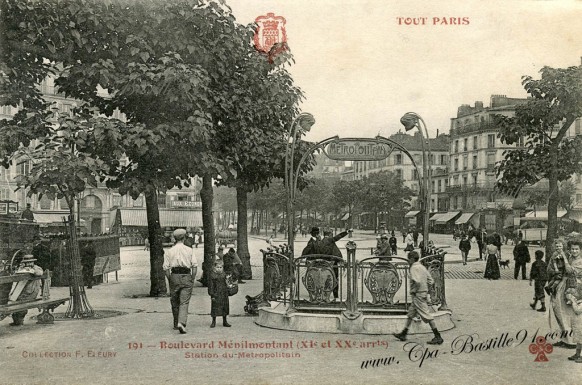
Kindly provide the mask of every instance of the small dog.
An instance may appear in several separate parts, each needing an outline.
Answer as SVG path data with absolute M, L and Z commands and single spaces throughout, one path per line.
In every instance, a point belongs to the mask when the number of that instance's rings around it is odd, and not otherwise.
M 504 261 L 502 259 L 499 263 L 501 267 L 502 266 L 504 269 L 509 267 L 510 261 L 509 259 Z

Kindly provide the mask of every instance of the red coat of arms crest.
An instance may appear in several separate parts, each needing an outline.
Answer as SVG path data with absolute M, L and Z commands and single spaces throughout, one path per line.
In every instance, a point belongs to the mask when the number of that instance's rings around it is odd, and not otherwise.
M 255 20 L 258 26 L 257 30 L 254 36 L 254 44 L 256 49 L 260 51 L 268 54 L 275 44 L 286 43 L 286 34 L 285 25 L 286 21 L 284 17 L 275 15 L 274 13 L 267 13 L 267 15 L 257 17 Z

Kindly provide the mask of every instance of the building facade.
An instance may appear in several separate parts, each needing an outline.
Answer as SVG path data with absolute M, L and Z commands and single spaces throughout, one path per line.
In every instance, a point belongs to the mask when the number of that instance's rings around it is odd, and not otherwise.
M 354 179 L 361 179 L 373 173 L 384 171 L 390 171 L 395 173 L 403 180 L 404 184 L 418 195 L 421 189 L 421 182 L 423 166 L 422 137 L 417 131 L 413 136 L 399 131 L 388 138 L 404 147 L 410 154 L 414 160 L 415 166 L 410 158 L 403 152 L 395 149 L 388 158 L 378 161 L 357 161 L 353 162 Z M 428 187 L 431 192 L 431 211 L 436 211 L 447 204 L 445 197 L 448 182 L 449 148 L 449 135 L 441 134 L 434 138 L 429 139 L 431 154 L 428 161 L 432 179 L 432 185 Z M 420 210 L 420 203 L 416 197 L 411 203 L 412 207 Z
M 122 215 L 136 227 L 143 227 L 148 225 L 145 219 L 145 198 L 141 196 L 134 200 L 129 195 L 123 196 L 115 190 L 107 188 L 104 184 L 94 187 L 88 187 L 78 198 L 76 203 L 79 215 L 77 219 L 83 233 L 90 234 L 108 233 L 113 226 L 118 210 L 123 210 Z M 30 172 L 33 163 L 28 162 L 14 162 L 7 168 L 0 167 L 0 201 L 8 201 L 17 202 L 20 212 L 29 203 L 37 221 L 46 232 L 58 232 L 62 231 L 63 218 L 69 214 L 69 207 L 64 199 L 50 199 L 44 195 L 41 199 L 36 196 L 28 197 L 26 189 L 18 189 L 17 178 Z M 185 210 L 190 212 L 188 223 L 194 225 L 187 227 L 202 226 L 200 197 L 201 181 L 197 178 L 191 181 L 190 187 L 176 188 L 160 194 L 158 198 L 158 204 L 160 211 L 164 211 L 165 223 L 160 223 L 164 227 L 170 227 L 179 222 L 183 222 L 180 218 Z M 44 97 L 48 102 L 52 102 L 58 114 L 69 114 L 78 105 L 77 101 L 63 97 L 55 87 L 53 78 L 47 77 L 39 86 Z M 0 106 L 0 119 L 9 119 L 18 112 L 18 109 L 10 106 Z M 125 115 L 116 110 L 111 118 L 125 121 Z

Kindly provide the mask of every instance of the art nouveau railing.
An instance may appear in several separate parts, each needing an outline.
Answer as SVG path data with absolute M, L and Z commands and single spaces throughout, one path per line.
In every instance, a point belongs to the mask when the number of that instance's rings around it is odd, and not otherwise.
M 342 311 L 348 317 L 357 317 L 362 311 L 384 313 L 405 313 L 411 301 L 409 292 L 408 259 L 399 256 L 381 257 L 375 256 L 356 261 L 356 244 L 350 241 L 347 246 L 347 259 L 322 254 L 308 255 L 295 258 L 292 265 L 284 248 L 263 252 L 264 279 L 263 292 L 255 297 L 247 297 L 247 309 L 253 310 L 253 300 L 255 306 L 269 306 L 271 301 L 283 302 L 298 310 L 327 312 Z M 435 283 L 429 289 L 431 305 L 446 309 L 444 273 L 444 257 L 446 253 L 438 249 L 420 260 L 427 267 Z M 338 299 L 334 299 L 334 289 L 336 288 Z

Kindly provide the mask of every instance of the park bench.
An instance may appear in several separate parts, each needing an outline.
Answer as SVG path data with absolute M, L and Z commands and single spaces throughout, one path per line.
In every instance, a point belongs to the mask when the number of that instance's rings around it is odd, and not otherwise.
M 29 274 L 15 274 L 7 276 L 0 276 L 0 285 L 10 285 L 15 282 L 41 279 L 42 283 L 41 288 L 41 297 L 33 300 L 23 301 L 8 301 L 8 303 L 0 305 L 0 321 L 15 312 L 36 308 L 43 312 L 37 318 L 37 324 L 54 324 L 54 316 L 48 311 L 52 311 L 59 306 L 66 303 L 69 299 L 68 297 L 64 298 L 50 299 L 51 271 L 45 270 L 43 276 L 33 276 Z

